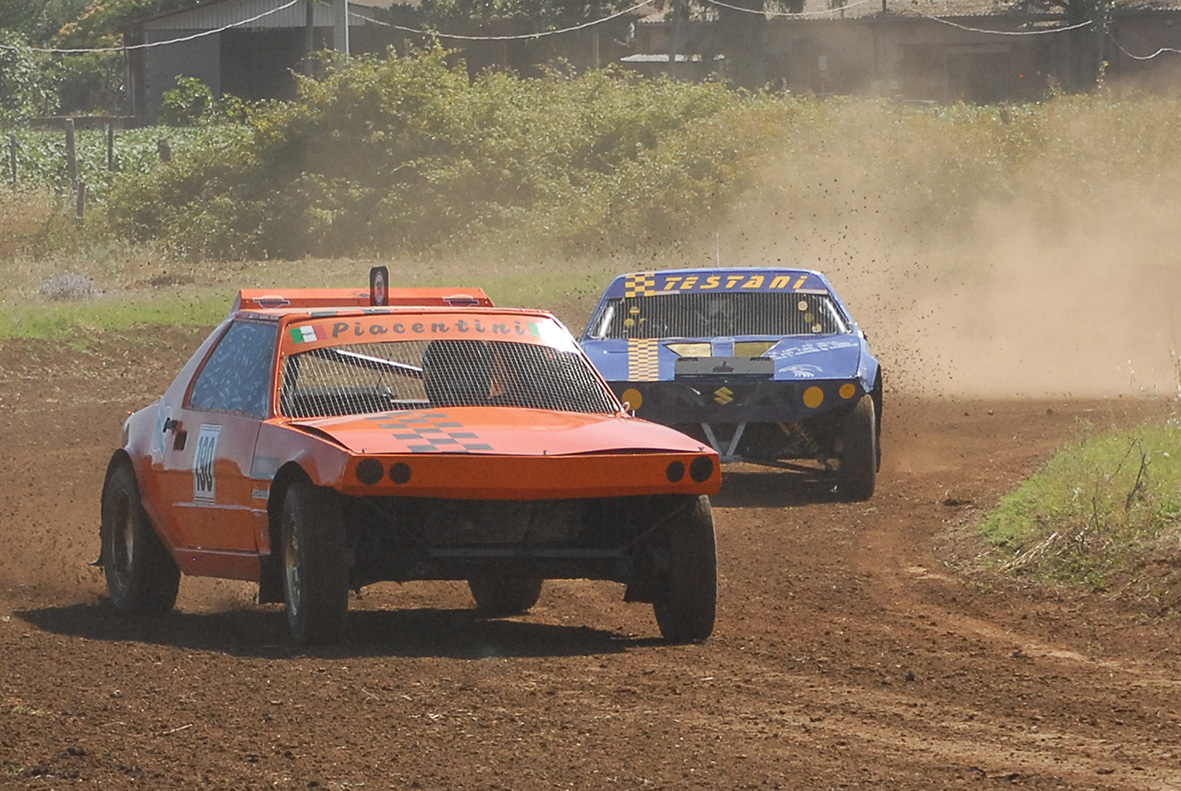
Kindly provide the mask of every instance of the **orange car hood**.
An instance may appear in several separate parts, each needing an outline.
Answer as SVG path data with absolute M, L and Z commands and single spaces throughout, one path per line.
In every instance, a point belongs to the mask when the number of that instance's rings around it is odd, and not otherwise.
M 700 452 L 706 449 L 699 442 L 670 428 L 634 418 L 611 415 L 571 413 L 504 407 L 456 407 L 452 408 L 298 420 L 291 425 L 311 428 L 328 435 L 354 453 L 381 454 L 444 452 L 534 456 L 608 453 L 616 451 Z

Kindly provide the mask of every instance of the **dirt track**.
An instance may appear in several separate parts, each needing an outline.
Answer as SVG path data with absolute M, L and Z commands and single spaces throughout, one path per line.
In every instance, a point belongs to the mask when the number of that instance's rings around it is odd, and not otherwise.
M 36 343 L 0 345 L 0 762 L 0 789 L 110 788 L 643 789 L 933 789 L 1019 786 L 1040 789 L 1181 789 L 1181 671 L 1176 622 L 1082 595 L 1035 589 L 958 571 L 949 561 L 973 550 L 968 529 L 977 515 L 1074 431 L 1080 416 L 1096 424 L 1128 421 L 1160 407 L 1144 400 L 984 402 L 887 395 L 884 475 L 869 504 L 841 504 L 784 473 L 728 469 L 723 493 L 715 499 L 722 581 L 718 630 L 704 645 L 663 645 L 649 607 L 623 604 L 621 587 L 595 583 L 550 583 L 532 615 L 509 620 L 474 621 L 465 586 L 454 584 L 379 585 L 353 601 L 349 639 L 335 648 L 301 652 L 288 642 L 280 608 L 254 605 L 250 586 L 185 578 L 177 613 L 160 620 L 122 618 L 105 602 L 102 573 L 85 565 L 97 555 L 98 487 L 123 416 L 157 395 L 197 340 L 177 332 L 146 347 L 108 339 L 82 354 Z

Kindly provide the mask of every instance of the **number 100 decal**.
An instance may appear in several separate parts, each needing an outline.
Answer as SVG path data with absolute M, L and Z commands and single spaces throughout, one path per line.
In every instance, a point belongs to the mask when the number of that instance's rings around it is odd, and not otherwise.
M 218 425 L 208 425 L 202 424 L 200 430 L 193 461 L 194 503 L 216 503 L 216 485 L 215 466 L 216 450 L 222 427 Z

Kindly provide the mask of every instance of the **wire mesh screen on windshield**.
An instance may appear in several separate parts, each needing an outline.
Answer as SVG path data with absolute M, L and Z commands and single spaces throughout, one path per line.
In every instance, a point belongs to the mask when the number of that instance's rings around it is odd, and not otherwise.
M 299 418 L 361 414 L 398 410 L 464 406 L 505 406 L 588 413 L 613 413 L 616 405 L 581 355 L 544 346 L 500 341 L 462 340 L 437 340 L 375 343 L 319 348 L 286 358 L 279 402 L 282 415 Z
M 724 293 L 691 293 L 630 297 L 610 300 L 592 334 L 596 338 L 644 338 L 697 337 L 727 335 L 755 335 L 778 336 L 845 333 L 849 331 L 847 323 L 829 294 L 821 293 Z

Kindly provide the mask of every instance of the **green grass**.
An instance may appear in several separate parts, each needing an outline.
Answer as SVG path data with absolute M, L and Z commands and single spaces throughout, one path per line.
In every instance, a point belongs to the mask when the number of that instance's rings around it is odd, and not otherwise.
M 982 537 L 994 548 L 993 559 L 1002 569 L 1046 582 L 1058 582 L 1147 599 L 1164 608 L 1176 604 L 1181 587 L 1181 565 L 1177 562 L 1181 543 L 1181 418 L 1174 416 L 1158 423 L 1081 439 L 1063 448 L 1041 469 L 1014 492 L 1003 498 L 981 527 Z
M 203 289 L 194 293 L 167 295 L 100 296 L 82 301 L 57 302 L 6 307 L 0 322 L 0 339 L 31 338 L 66 340 L 97 331 L 116 331 L 145 326 L 170 326 L 177 327 L 213 325 L 227 314 L 232 298 L 221 290 Z
M 109 332 L 141 327 L 201 327 L 214 325 L 225 316 L 240 288 L 365 287 L 370 265 L 389 265 L 394 286 L 470 286 L 483 288 L 497 305 L 550 309 L 575 332 L 580 331 L 609 279 L 617 272 L 618 262 L 591 260 L 518 264 L 477 259 L 457 259 L 447 262 L 412 262 L 329 260 L 297 262 L 257 261 L 209 266 L 167 263 L 143 250 L 123 258 L 75 257 L 60 265 L 38 260 L 9 261 L 10 276 L 0 286 L 0 338 L 79 340 L 94 332 Z M 95 282 L 95 294 L 54 299 L 44 292 L 66 272 Z

